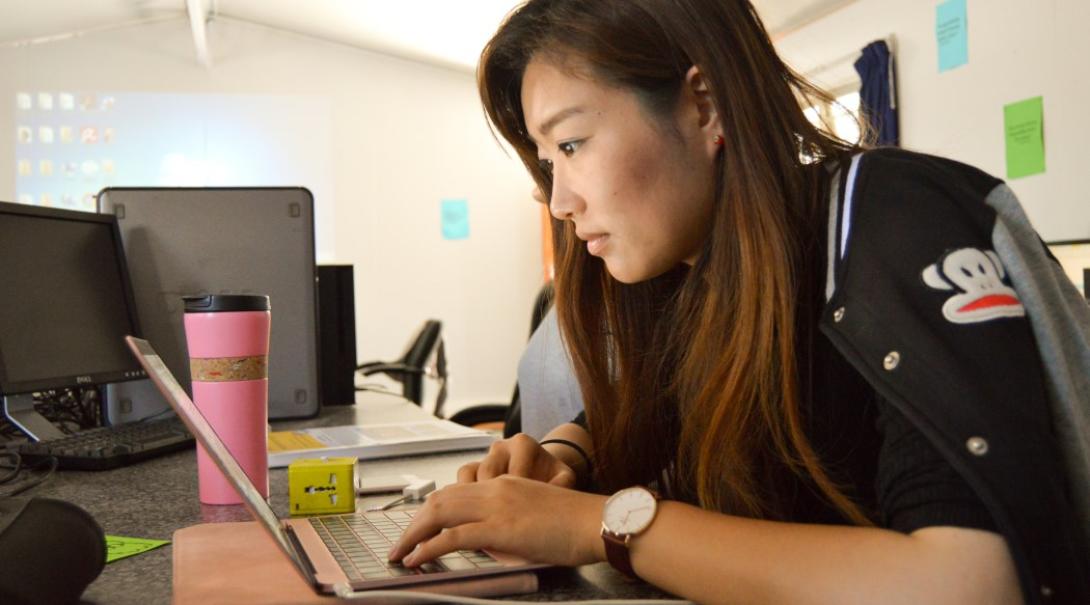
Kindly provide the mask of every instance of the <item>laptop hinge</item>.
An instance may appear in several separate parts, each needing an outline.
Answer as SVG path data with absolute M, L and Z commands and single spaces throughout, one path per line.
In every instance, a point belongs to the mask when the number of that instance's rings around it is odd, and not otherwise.
M 281 524 L 297 556 L 302 563 L 304 572 L 307 580 L 311 585 L 315 587 L 319 586 L 316 577 L 316 569 L 305 551 L 294 530 L 290 525 Z

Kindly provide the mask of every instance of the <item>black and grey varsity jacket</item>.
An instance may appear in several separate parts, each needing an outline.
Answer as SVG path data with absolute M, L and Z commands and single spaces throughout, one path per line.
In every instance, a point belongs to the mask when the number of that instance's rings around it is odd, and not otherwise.
M 974 168 L 953 161 L 894 149 L 879 149 L 857 156 L 834 176 L 831 198 L 826 303 L 820 327 L 852 365 L 924 434 L 981 498 L 1010 547 L 1027 603 L 1090 604 L 1090 309 L 1033 231 L 1010 189 L 1002 182 Z

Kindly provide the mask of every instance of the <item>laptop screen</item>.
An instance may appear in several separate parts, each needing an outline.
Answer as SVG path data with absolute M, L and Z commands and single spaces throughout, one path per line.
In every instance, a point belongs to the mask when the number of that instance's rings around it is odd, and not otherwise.
M 242 497 L 244 503 L 254 516 L 265 528 L 283 552 L 287 554 L 301 572 L 306 569 L 284 531 L 278 518 L 244 471 L 168 369 L 159 356 L 147 341 L 126 335 L 126 342 L 150 377 L 179 416 Z

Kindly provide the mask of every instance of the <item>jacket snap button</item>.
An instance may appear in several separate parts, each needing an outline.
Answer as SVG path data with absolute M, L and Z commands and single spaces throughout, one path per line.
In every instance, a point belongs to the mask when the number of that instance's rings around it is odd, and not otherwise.
M 845 312 L 844 307 L 840 307 L 834 311 L 833 318 L 835 322 L 839 322 L 843 319 Z
M 1041 592 L 1042 596 L 1046 598 L 1050 598 L 1051 597 L 1053 593 L 1052 589 L 1048 586 L 1042 586 L 1041 588 Z
M 981 437 L 971 437 L 966 444 L 968 450 L 973 454 L 977 456 L 983 456 L 988 452 L 989 446 L 986 440 Z
M 895 369 L 898 365 L 900 360 L 900 355 L 897 351 L 893 351 L 886 355 L 883 361 L 883 366 L 887 371 L 891 371 Z

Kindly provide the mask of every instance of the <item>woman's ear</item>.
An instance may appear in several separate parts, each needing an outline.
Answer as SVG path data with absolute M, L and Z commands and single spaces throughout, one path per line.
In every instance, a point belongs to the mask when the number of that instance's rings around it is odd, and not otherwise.
M 698 66 L 693 65 L 686 73 L 682 96 L 685 104 L 692 110 L 687 115 L 695 117 L 695 123 L 691 123 L 691 127 L 695 128 L 694 134 L 702 139 L 704 148 L 712 155 L 717 155 L 725 140 L 719 113 L 708 87 L 708 81 Z

